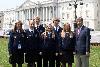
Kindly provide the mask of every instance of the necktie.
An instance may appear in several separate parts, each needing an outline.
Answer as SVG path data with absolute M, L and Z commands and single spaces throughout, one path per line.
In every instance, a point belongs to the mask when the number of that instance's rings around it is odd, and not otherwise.
M 31 31 L 31 35 L 33 36 L 33 33 L 35 32 Z
M 62 38 L 62 47 L 64 47 L 64 42 Z
M 30 32 L 33 34 L 33 31 Z
M 80 27 L 78 30 L 78 36 L 80 33 Z
M 50 32 L 48 32 L 48 36 L 50 39 Z
M 40 26 L 37 26 L 37 30 L 39 27 Z

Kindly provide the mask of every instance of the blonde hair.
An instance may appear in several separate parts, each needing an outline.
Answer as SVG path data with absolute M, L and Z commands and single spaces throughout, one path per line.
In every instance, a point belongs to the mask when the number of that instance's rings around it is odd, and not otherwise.
M 71 32 L 71 27 L 69 23 L 65 23 L 63 27 L 63 31 L 66 32 L 65 26 L 69 26 L 69 28 L 68 32 Z

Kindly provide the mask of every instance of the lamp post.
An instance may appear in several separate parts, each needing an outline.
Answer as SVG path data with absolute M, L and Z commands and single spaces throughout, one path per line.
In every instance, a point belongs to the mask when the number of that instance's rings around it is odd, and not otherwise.
M 69 4 L 69 6 L 74 5 L 75 12 L 75 16 L 74 25 L 74 31 L 75 29 L 76 28 L 77 28 L 76 20 L 77 18 L 77 13 L 76 15 L 77 12 L 76 11 L 77 7 L 78 3 L 77 5 L 77 0 L 75 0 L 74 3 L 75 4 Z M 83 5 L 82 1 L 81 3 L 80 1 L 80 5 Z M 83 0 L 79 0 L 81 1 Z
M 78 3 L 77 5 L 77 0 L 74 1 L 74 2 L 75 14 L 75 20 L 74 25 L 74 29 L 77 28 L 76 20 L 77 18 L 76 11 L 77 7 Z
M 77 18 L 76 11 L 77 7 L 78 3 L 77 5 L 77 0 L 74 1 L 74 2 L 75 14 L 75 23 Z

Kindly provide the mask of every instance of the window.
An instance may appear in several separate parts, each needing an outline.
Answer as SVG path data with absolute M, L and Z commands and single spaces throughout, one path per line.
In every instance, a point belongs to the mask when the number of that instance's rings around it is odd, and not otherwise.
M 86 4 L 86 7 L 88 7 L 88 4 Z
M 67 14 L 67 19 L 69 19 L 69 14 Z
M 1 24 L 1 20 L 0 22 Z
M 97 3 L 97 8 L 99 6 Z
M 64 10 L 64 7 L 62 7 L 62 10 Z
M 98 25 L 100 22 L 100 21 L 98 21 Z
M 89 12 L 90 11 L 86 10 L 86 17 L 89 18 Z
M 86 27 L 89 27 L 89 22 L 87 20 Z
M 65 0 L 60 0 L 63 1 Z
M 65 13 L 62 13 L 62 19 L 64 19 L 64 17 Z
M 99 17 L 99 11 L 97 11 L 97 17 Z

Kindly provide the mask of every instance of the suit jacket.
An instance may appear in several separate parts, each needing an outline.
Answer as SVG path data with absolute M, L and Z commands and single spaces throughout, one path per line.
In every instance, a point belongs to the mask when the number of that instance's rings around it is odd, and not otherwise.
M 86 54 L 86 52 L 90 52 L 90 29 L 84 26 L 82 26 L 79 34 L 78 33 L 78 29 L 77 27 L 75 31 L 76 37 L 76 42 L 75 49 L 77 54 Z
M 69 33 L 67 33 L 65 34 L 65 38 L 62 38 L 61 46 L 61 50 L 64 51 L 68 50 L 69 51 L 74 51 L 75 47 L 75 36 L 73 32 Z
M 10 34 L 10 36 L 8 46 L 9 53 L 13 53 L 12 52 L 14 53 L 14 51 L 18 50 L 19 44 L 21 48 L 22 49 L 19 49 L 23 51 L 25 48 L 26 37 L 25 32 L 20 32 L 20 33 L 16 31 L 16 32 L 11 31 Z
M 44 40 L 43 43 L 44 41 L 43 47 L 44 51 L 50 51 L 55 52 L 56 50 L 56 42 L 55 38 L 52 38 L 52 33 L 51 31 L 49 35 L 47 31 L 46 33 L 46 37 L 47 36 Z
M 40 26 L 36 28 L 36 30 L 38 34 L 38 36 L 36 38 L 36 43 L 38 46 L 38 50 L 41 51 L 42 50 L 42 46 L 43 40 L 41 36 L 42 33 L 45 32 L 45 28 L 41 25 Z
M 33 32 L 29 31 L 29 29 L 28 29 L 25 31 L 26 35 L 26 48 L 27 52 L 29 50 L 36 50 L 38 46 L 36 43 L 36 39 L 38 35 L 38 34 L 35 28 Z
M 54 27 L 53 30 L 55 34 L 56 46 L 57 53 L 60 49 L 61 43 L 61 35 L 62 29 L 59 25 L 59 29 L 57 30 L 56 31 Z

